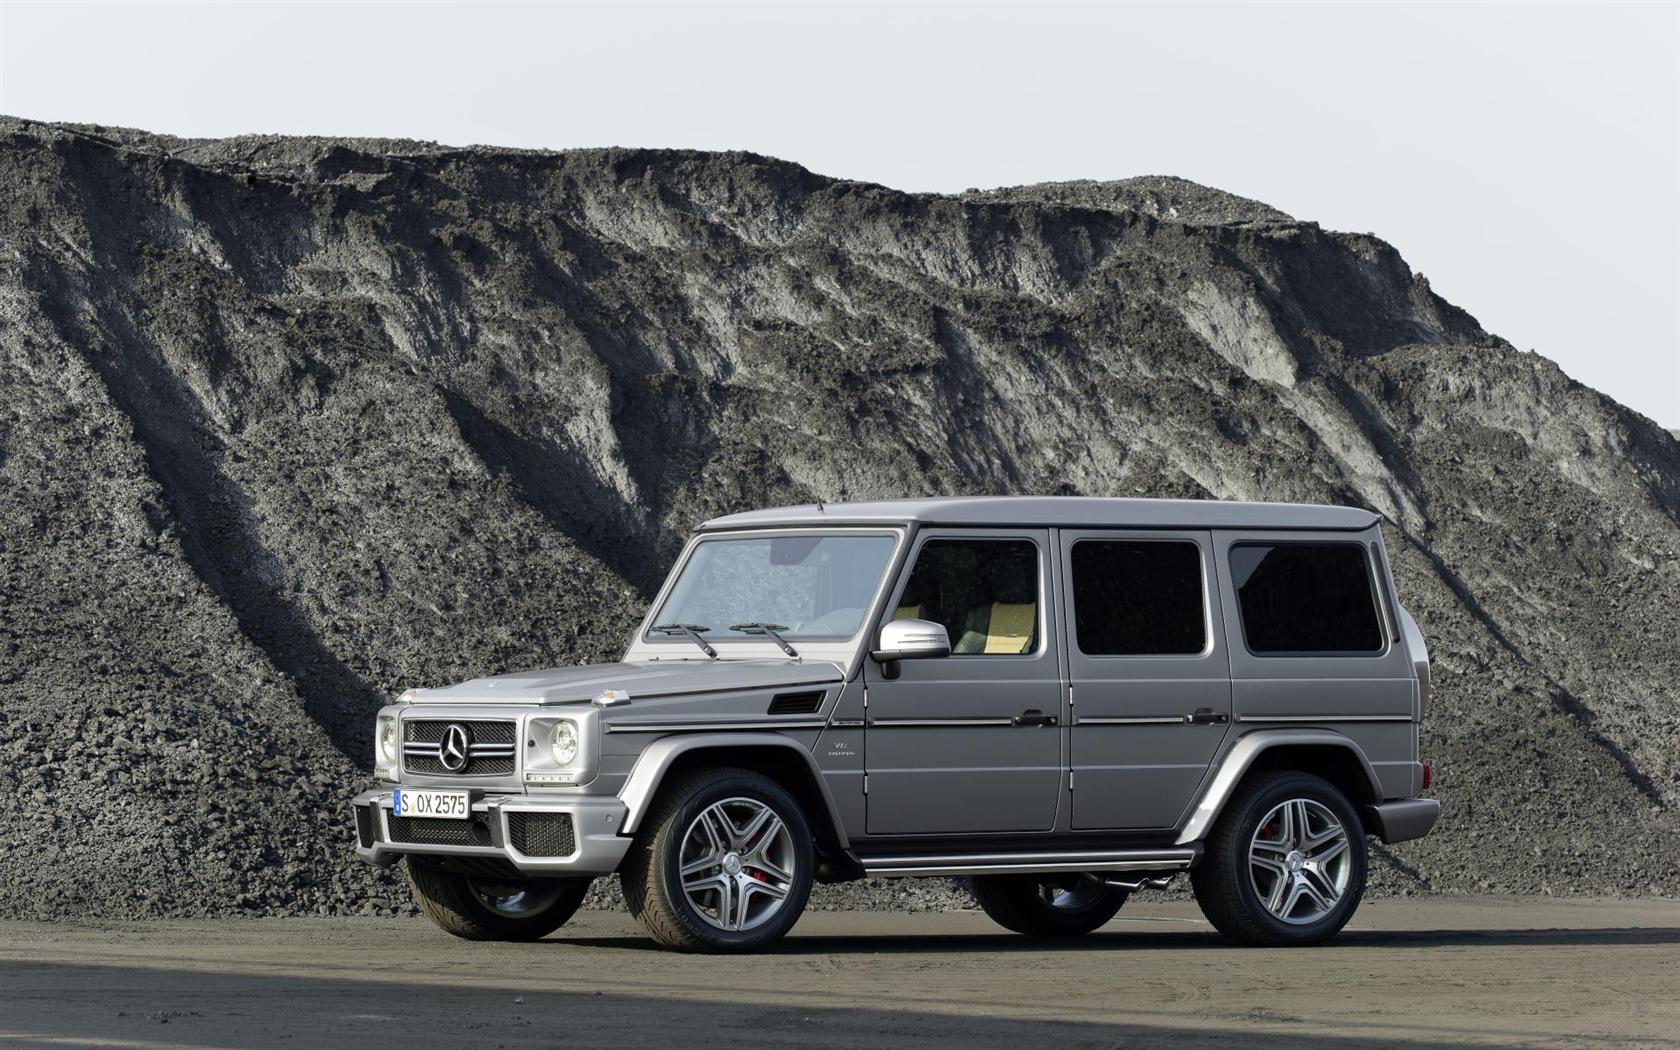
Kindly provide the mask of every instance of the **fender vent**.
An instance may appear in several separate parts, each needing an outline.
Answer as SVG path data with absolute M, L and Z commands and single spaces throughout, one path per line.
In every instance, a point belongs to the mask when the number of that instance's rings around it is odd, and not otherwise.
M 817 690 L 804 692 L 785 693 L 774 696 L 766 713 L 772 715 L 810 714 L 818 711 L 826 695 L 825 691 Z

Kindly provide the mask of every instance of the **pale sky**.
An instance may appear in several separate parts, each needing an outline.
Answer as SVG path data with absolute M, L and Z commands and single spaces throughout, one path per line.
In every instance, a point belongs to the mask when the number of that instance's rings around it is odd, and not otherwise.
M 0 2 L 0 112 L 33 118 L 111 124 L 196 137 L 256 132 L 384 136 L 545 148 L 610 145 L 743 149 L 790 159 L 822 173 L 935 192 L 1073 178 L 1173 174 L 1258 199 L 1329 228 L 1377 233 L 1484 326 L 1669 427 L 1680 427 L 1680 5 L 1342 5 L 680 4 L 39 4 Z

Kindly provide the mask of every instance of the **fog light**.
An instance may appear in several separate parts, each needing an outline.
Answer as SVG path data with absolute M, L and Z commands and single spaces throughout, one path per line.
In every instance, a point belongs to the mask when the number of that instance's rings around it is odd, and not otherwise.
M 564 766 L 574 762 L 578 754 L 578 735 L 573 722 L 563 720 L 557 722 L 551 731 L 550 744 L 552 756 L 557 764 Z

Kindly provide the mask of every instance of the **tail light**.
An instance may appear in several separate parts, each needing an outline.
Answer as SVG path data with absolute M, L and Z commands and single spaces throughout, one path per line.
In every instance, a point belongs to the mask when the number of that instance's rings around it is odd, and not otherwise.
M 1422 765 L 1422 790 L 1428 790 L 1432 784 L 1432 764 L 1425 761 Z

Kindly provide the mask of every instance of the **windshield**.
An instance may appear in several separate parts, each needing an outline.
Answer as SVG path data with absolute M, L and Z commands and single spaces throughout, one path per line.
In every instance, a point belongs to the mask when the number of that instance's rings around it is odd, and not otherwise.
M 698 543 L 652 624 L 685 624 L 705 629 L 705 638 L 712 641 L 740 639 L 764 640 L 764 634 L 730 629 L 735 625 L 765 624 L 788 639 L 844 639 L 856 634 L 884 573 L 897 539 L 894 535 L 792 535 L 707 539 Z M 670 635 L 650 633 L 649 640 L 666 640 Z

